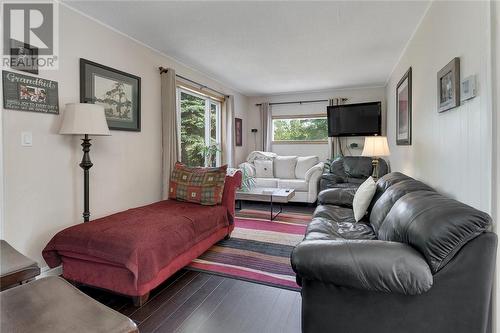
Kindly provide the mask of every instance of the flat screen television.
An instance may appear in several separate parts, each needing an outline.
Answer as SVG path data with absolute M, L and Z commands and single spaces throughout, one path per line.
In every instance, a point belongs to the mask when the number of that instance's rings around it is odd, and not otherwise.
M 327 110 L 328 122 L 328 136 L 332 137 L 351 136 L 364 136 L 381 135 L 381 102 L 372 102 L 368 103 L 350 104 L 346 105 L 328 106 Z

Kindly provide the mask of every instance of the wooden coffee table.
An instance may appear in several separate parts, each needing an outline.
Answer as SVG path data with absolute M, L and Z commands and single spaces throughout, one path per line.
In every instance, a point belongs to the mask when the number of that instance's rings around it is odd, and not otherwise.
M 294 189 L 267 188 L 262 188 L 258 187 L 247 191 L 236 191 L 236 199 L 239 204 L 237 209 L 241 209 L 243 200 L 249 201 L 270 202 L 270 220 L 273 221 L 282 211 L 282 203 L 288 203 L 290 199 L 294 197 L 295 193 Z M 280 208 L 278 212 L 274 213 L 273 208 L 273 203 L 279 203 Z

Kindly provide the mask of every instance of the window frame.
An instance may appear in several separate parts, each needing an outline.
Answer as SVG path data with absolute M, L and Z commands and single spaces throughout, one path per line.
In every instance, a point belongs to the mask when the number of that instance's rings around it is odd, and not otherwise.
M 286 119 L 284 120 L 303 119 L 313 119 L 324 118 L 327 120 L 327 113 L 320 113 L 318 114 L 310 114 L 288 115 L 273 115 L 271 120 L 272 140 L 272 144 L 279 144 L 277 145 L 284 144 L 328 144 L 328 139 L 324 140 L 274 140 L 274 120 L 280 120 Z
M 209 95 L 201 94 L 193 90 L 178 84 L 176 88 L 176 96 L 177 128 L 179 139 L 179 146 L 182 140 L 181 135 L 181 119 L 182 115 L 181 108 L 181 94 L 183 93 L 205 100 L 205 115 L 204 113 L 205 126 L 204 130 L 205 134 L 205 143 L 210 142 L 211 136 L 210 130 L 211 128 L 210 120 L 211 110 L 211 105 L 216 105 L 216 143 L 221 150 L 222 140 L 222 130 L 221 126 L 222 122 L 221 120 L 222 112 L 221 114 L 222 102 L 218 99 L 213 98 Z M 216 166 L 220 166 L 222 161 L 222 156 L 219 150 L 216 155 Z M 205 157 L 204 166 L 207 166 L 207 158 Z M 180 148 L 180 154 L 182 154 L 182 150 Z M 182 156 L 180 156 L 180 157 L 182 161 Z

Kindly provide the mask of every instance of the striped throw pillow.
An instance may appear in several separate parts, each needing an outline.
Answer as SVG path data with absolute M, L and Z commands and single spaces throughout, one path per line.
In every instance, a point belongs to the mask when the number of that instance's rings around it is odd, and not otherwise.
M 224 183 L 227 169 L 227 165 L 213 168 L 204 168 L 200 167 L 194 168 L 188 167 L 177 161 L 171 175 L 169 187 L 169 198 L 180 201 L 184 201 L 196 203 L 203 205 L 216 205 L 221 203 L 224 187 Z

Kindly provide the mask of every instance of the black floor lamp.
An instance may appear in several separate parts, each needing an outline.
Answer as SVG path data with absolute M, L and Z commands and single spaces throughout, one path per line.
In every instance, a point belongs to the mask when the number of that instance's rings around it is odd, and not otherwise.
M 71 103 L 65 105 L 64 116 L 59 134 L 80 135 L 84 135 L 81 146 L 83 147 L 83 157 L 80 166 L 84 171 L 84 209 L 83 214 L 84 222 L 88 222 L 90 218 L 89 201 L 89 170 L 93 165 L 90 159 L 89 153 L 91 145 L 89 136 L 109 136 L 110 134 L 106 120 L 103 106 L 93 104 L 75 103 Z

